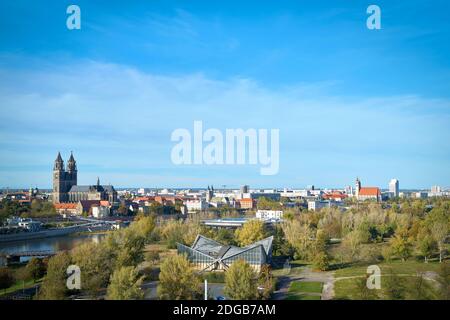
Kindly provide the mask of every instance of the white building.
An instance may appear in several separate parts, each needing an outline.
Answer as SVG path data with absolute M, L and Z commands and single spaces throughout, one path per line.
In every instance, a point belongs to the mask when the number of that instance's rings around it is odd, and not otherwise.
M 146 195 L 150 194 L 150 189 L 146 188 L 142 188 L 138 189 L 137 193 L 140 195 Z
M 420 199 L 424 199 L 428 197 L 428 193 L 426 192 L 417 192 L 413 193 L 414 197 Z
M 431 187 L 431 192 L 429 194 L 430 197 L 437 196 L 442 196 L 443 194 L 442 190 L 440 186 L 439 186 L 436 185 Z
M 283 213 L 283 211 L 277 210 L 257 210 L 256 214 L 256 218 L 257 218 L 261 220 L 270 220 L 274 219 L 277 220 L 282 219 Z
M 282 196 L 280 197 L 293 198 L 298 198 L 307 197 L 311 195 L 309 191 L 309 190 L 304 189 L 302 190 L 289 190 L 285 189 L 280 195 Z
M 399 180 L 395 179 L 391 179 L 389 183 L 389 192 L 392 197 L 399 197 Z
M 432 186 L 431 189 L 431 193 L 440 193 L 442 191 L 440 186 L 434 185 L 436 186 Z
M 203 211 L 207 209 L 208 209 L 209 206 L 207 202 L 202 199 L 197 199 L 195 200 L 187 200 L 185 203 L 186 208 L 188 212 L 189 213 L 199 211 Z
M 310 200 L 312 201 L 308 201 L 308 210 L 315 211 L 319 210 L 323 208 L 339 207 L 343 207 L 343 203 L 341 201 L 321 200 L 322 201 L 316 200 Z
M 104 218 L 110 215 L 110 211 L 109 207 L 105 206 L 93 206 L 92 209 L 92 216 L 95 218 L 99 219 Z
M 308 201 L 308 210 L 315 211 L 319 210 L 326 207 L 330 207 L 330 201 Z

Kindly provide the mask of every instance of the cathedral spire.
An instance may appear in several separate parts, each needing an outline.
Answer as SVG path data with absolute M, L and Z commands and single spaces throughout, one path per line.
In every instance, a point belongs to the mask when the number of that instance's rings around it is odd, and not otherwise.
M 54 164 L 54 170 L 64 170 L 64 162 L 60 154 L 60 152 L 58 152 L 58 154 Z
M 68 165 L 67 167 L 69 172 L 77 171 L 76 170 L 76 162 L 73 156 L 73 152 L 71 150 L 71 154 L 70 157 L 68 161 Z
M 97 186 L 100 186 L 100 180 L 98 176 L 97 179 Z

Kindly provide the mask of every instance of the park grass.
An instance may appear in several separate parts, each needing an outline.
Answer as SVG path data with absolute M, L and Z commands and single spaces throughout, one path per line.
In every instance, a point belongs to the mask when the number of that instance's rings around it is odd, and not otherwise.
M 286 300 L 320 300 L 322 291 L 323 283 L 319 282 L 310 282 L 298 281 L 296 282 L 292 282 L 289 288 Z
M 319 295 L 298 294 L 297 294 L 288 294 L 288 295 L 285 300 L 321 300 L 321 296 Z
M 426 263 L 420 261 L 410 260 L 404 261 L 396 260 L 388 262 L 382 262 L 377 264 L 380 268 L 383 275 L 383 271 L 387 273 L 393 272 L 397 274 L 415 275 L 420 271 L 424 272 L 429 271 L 437 272 L 440 268 L 440 264 L 436 262 L 432 262 Z M 360 276 L 365 276 L 367 273 L 367 268 L 370 264 L 361 265 L 351 266 L 335 270 L 334 278 Z
M 19 282 L 19 280 L 10 287 L 2 290 L 0 290 L 0 296 L 9 294 L 23 289 L 27 289 L 33 286 L 42 281 L 42 279 L 36 281 L 32 280 L 28 280 L 24 282 L 20 280 Z
M 359 300 L 358 296 L 359 294 L 357 285 L 357 281 L 358 279 L 353 278 L 351 279 L 345 279 L 339 280 L 334 283 L 334 292 L 335 294 L 334 299 L 337 300 Z M 376 298 L 379 298 L 377 294 Z
M 298 292 L 305 293 L 318 293 L 320 294 L 322 292 L 323 284 L 322 282 L 306 282 L 302 281 L 300 282 L 292 282 L 289 288 L 289 293 L 300 293 Z
M 349 279 L 345 279 L 337 280 L 334 284 L 335 300 L 357 300 L 361 299 L 357 283 L 362 278 L 351 278 Z M 405 291 L 405 299 L 417 299 L 414 295 L 415 288 L 414 283 L 417 277 L 413 275 L 411 276 L 403 276 L 400 278 L 404 281 Z M 426 279 L 426 286 L 425 291 L 427 296 L 431 299 L 437 299 L 436 293 L 434 289 L 434 283 L 430 280 Z M 382 276 L 381 281 L 382 290 L 372 290 L 371 292 L 373 296 L 370 298 L 377 300 L 388 299 L 383 292 L 383 279 L 389 276 Z

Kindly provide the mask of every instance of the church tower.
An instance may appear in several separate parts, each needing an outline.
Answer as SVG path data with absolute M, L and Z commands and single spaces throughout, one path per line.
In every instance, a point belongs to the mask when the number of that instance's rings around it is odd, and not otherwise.
M 53 202 L 56 203 L 60 203 L 65 201 L 66 190 L 65 179 L 66 174 L 64 168 L 64 162 L 59 152 L 58 153 L 57 157 L 54 163 L 53 174 Z
M 210 188 L 209 184 L 207 188 L 206 198 L 206 202 L 210 202 L 214 196 L 214 190 L 212 185 Z
M 356 178 L 355 187 L 355 195 L 358 197 L 360 189 L 361 189 L 361 183 L 358 177 Z
M 72 151 L 71 154 L 67 164 L 67 191 L 69 191 L 70 190 L 72 186 L 77 185 L 77 169 L 76 162 L 73 156 L 73 155 Z

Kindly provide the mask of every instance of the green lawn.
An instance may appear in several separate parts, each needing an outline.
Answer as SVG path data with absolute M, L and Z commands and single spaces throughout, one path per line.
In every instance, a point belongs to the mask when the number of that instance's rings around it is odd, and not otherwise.
M 319 282 L 302 282 L 298 281 L 296 282 L 292 282 L 289 288 L 288 293 L 286 300 L 320 300 L 322 291 L 323 283 Z
M 344 279 L 335 282 L 334 287 L 335 296 L 334 297 L 335 300 L 355 300 L 359 299 L 358 295 L 358 291 L 356 283 L 357 279 Z
M 382 273 L 391 271 L 400 274 L 406 274 L 415 275 L 419 271 L 438 271 L 440 267 L 440 264 L 436 262 L 432 262 L 426 263 L 418 261 L 412 260 L 403 262 L 396 260 L 398 261 L 384 262 L 376 264 L 380 267 Z M 356 276 L 362 276 L 367 274 L 367 264 L 362 266 L 352 266 L 341 269 L 335 270 L 335 278 L 343 277 Z
M 358 279 L 353 278 L 351 279 L 344 279 L 336 281 L 334 285 L 334 289 L 335 295 L 334 299 L 339 300 L 355 300 L 362 299 L 357 284 Z M 415 295 L 417 290 L 414 284 L 417 278 L 414 276 L 403 276 L 400 277 L 403 282 L 405 288 L 404 297 L 403 299 L 419 299 Z M 437 298 L 435 289 L 434 288 L 433 282 L 429 280 L 425 280 L 426 282 L 424 291 L 426 296 L 430 299 L 435 299 Z M 381 281 L 381 289 L 377 290 L 375 289 L 371 291 L 372 295 L 371 299 L 388 299 L 383 291 L 383 278 L 384 280 L 389 276 L 382 276 Z
M 286 300 L 321 300 L 321 296 L 319 295 L 298 294 L 288 294 Z
M 25 283 L 21 282 L 23 281 L 18 281 L 12 286 L 6 289 L 0 290 L 0 296 L 2 295 L 9 294 L 18 290 L 20 290 L 24 288 L 26 289 L 32 287 L 36 284 L 42 280 L 42 279 L 35 282 L 32 280 L 25 281 Z
M 312 293 L 321 293 L 322 291 L 323 283 L 321 282 L 292 282 L 289 289 L 289 293 L 297 293 L 301 292 Z

